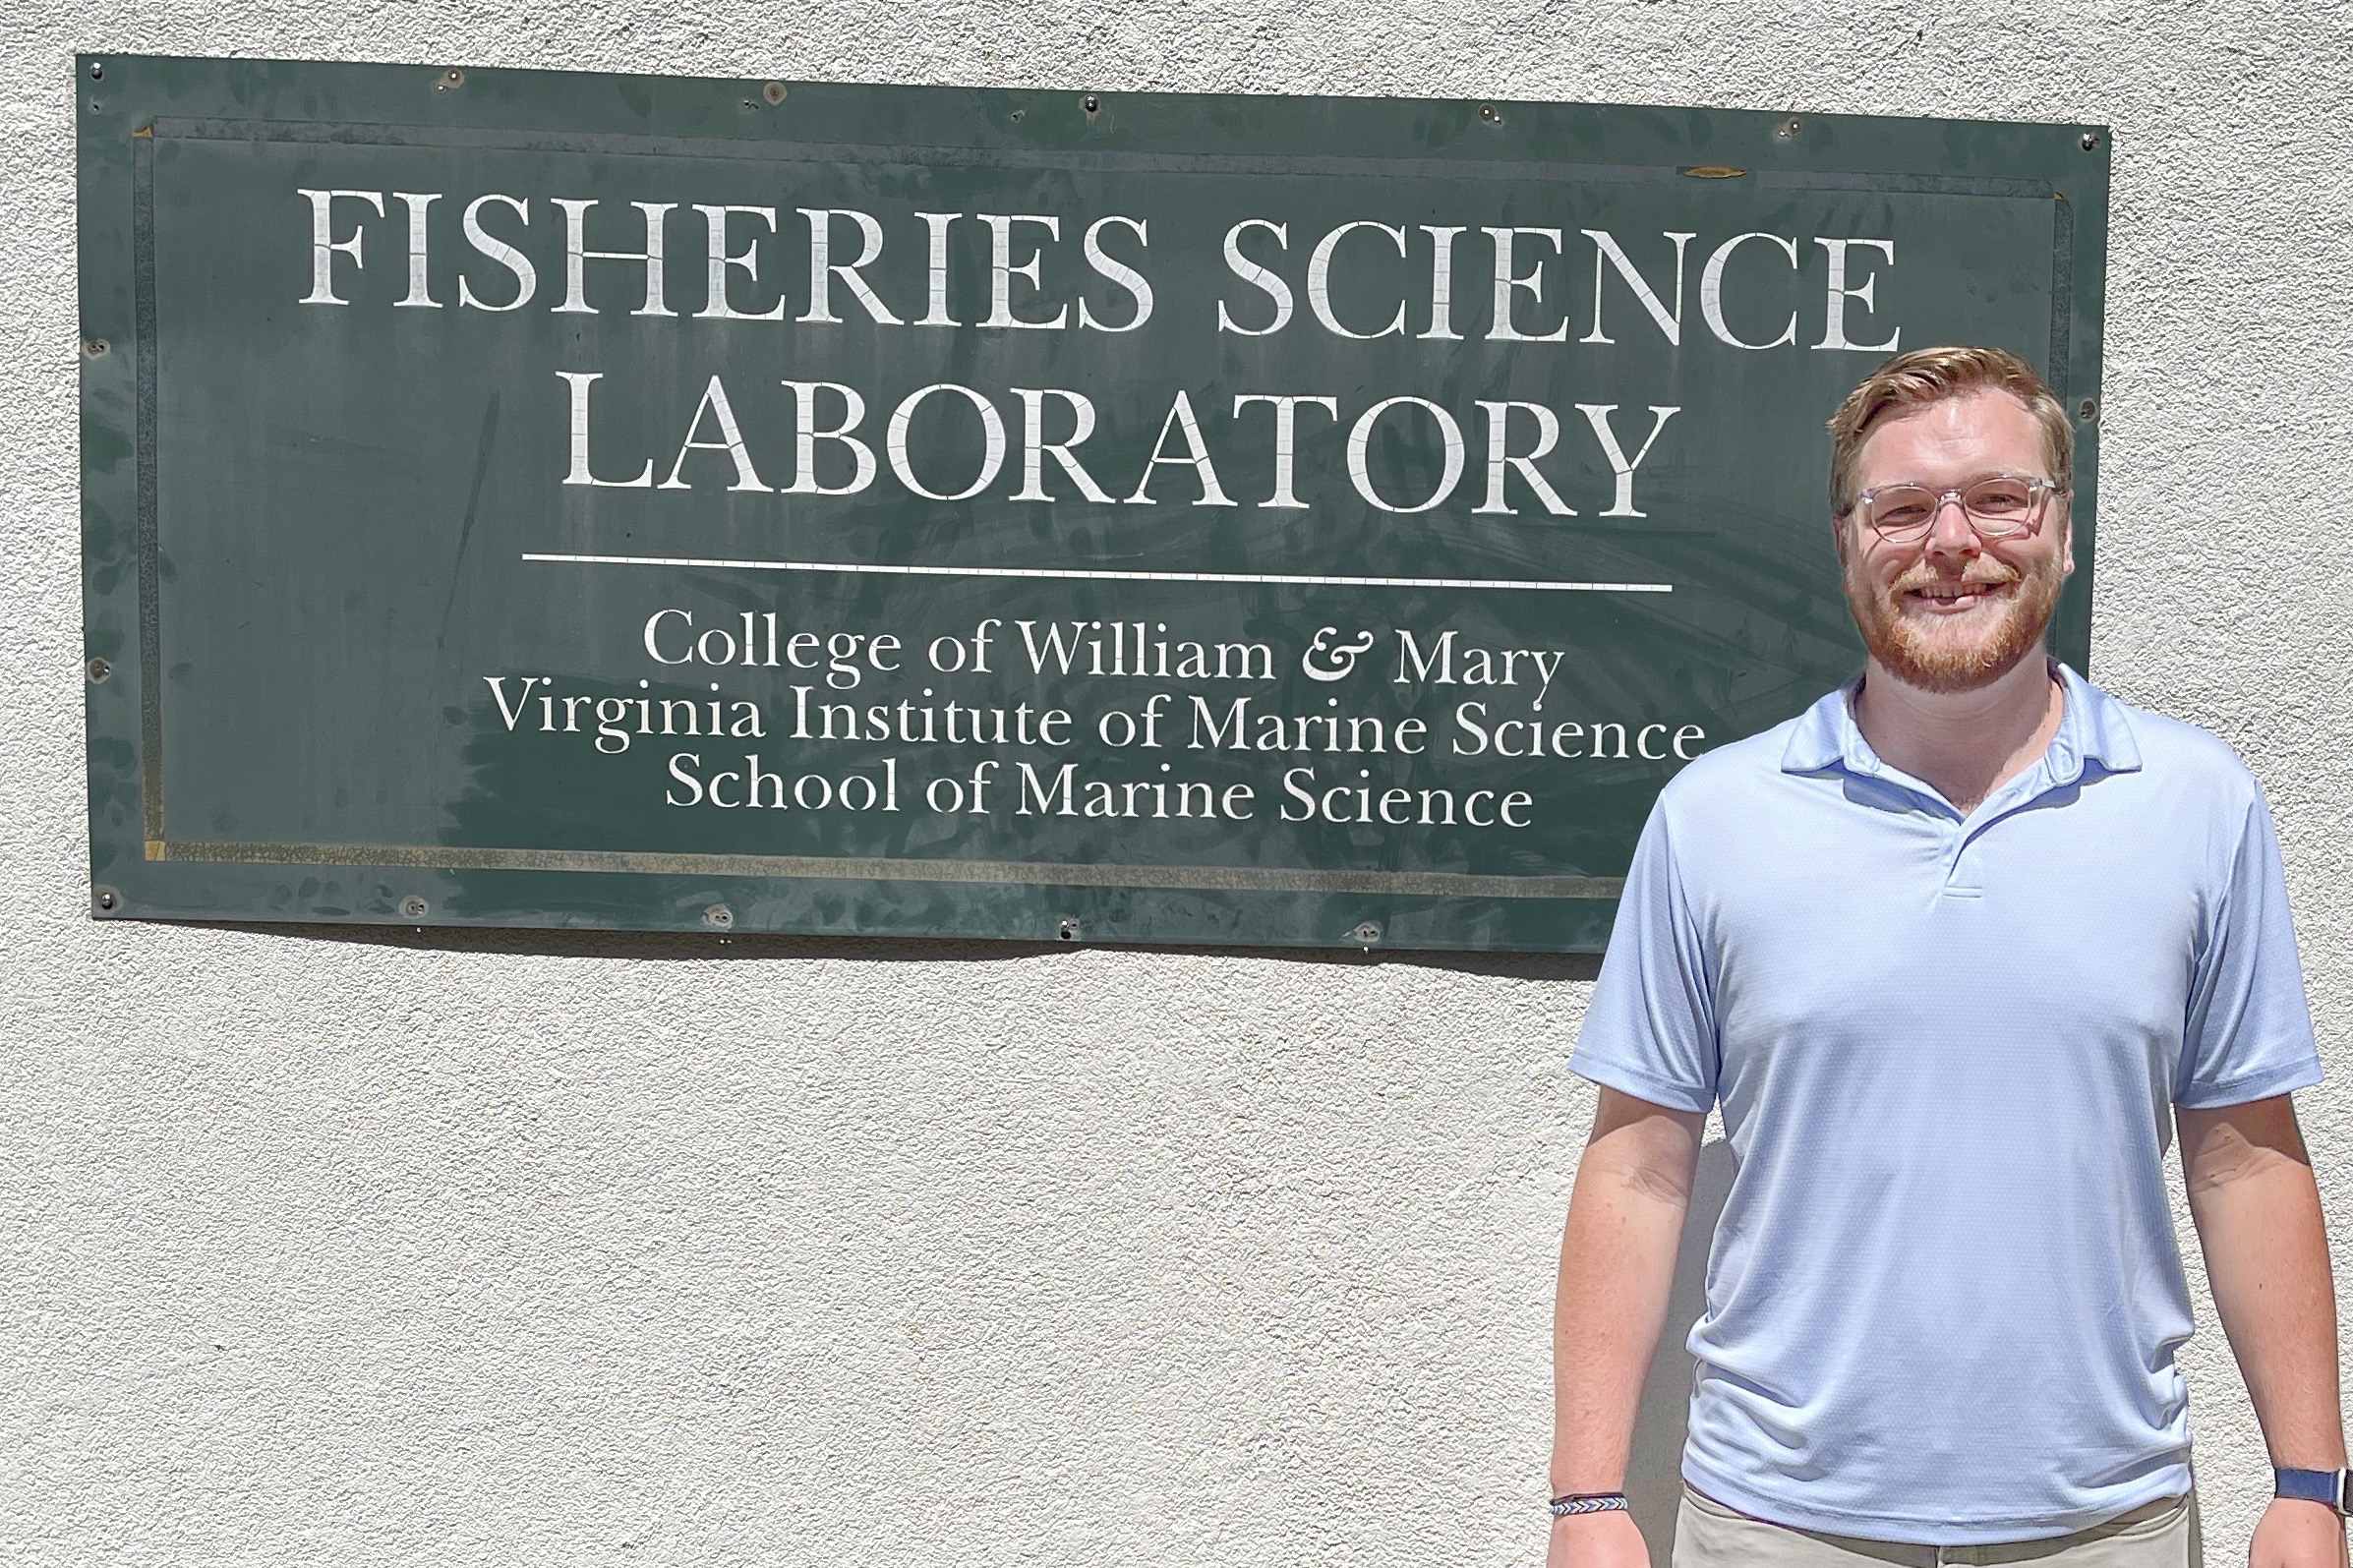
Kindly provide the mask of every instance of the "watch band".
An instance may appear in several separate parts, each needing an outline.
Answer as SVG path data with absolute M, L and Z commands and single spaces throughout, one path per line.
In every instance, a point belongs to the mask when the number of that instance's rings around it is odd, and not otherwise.
M 2325 1471 L 2278 1467 L 2274 1469 L 2275 1496 L 2321 1502 L 2342 1515 L 2352 1513 L 2353 1496 L 2348 1495 L 2348 1472 L 2344 1470 Z

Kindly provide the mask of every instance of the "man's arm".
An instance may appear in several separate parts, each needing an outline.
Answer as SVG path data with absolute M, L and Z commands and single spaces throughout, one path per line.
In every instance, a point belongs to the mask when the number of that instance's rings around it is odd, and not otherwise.
M 1572 1191 L 1560 1254 L 1555 1312 L 1556 1422 L 1551 1477 L 1554 1493 L 1622 1490 L 1638 1398 L 1666 1315 L 1676 1259 L 1705 1120 L 1704 1114 L 1662 1107 L 1605 1087 Z M 1625 1513 L 1612 1512 L 1558 1519 L 1553 1527 L 1549 1568 L 1638 1568 L 1648 1562 L 1644 1541 Z
M 2335 1471 L 2347 1463 L 2339 1401 L 2335 1304 L 2325 1231 L 2318 1189 L 2287 1094 L 2237 1105 L 2177 1111 L 2188 1195 L 2217 1309 L 2275 1466 Z M 2262 1518 L 2251 1546 L 2251 1568 L 2343 1568 L 2347 1561 L 2342 1527 L 2333 1512 L 2317 1503 L 2275 1499 Z

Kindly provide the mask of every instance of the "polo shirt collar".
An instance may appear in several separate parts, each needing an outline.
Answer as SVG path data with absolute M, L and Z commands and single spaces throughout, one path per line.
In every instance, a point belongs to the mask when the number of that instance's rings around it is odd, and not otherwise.
M 2042 763 L 2051 784 L 2072 783 L 2083 775 L 2088 763 L 2095 763 L 2107 774 L 2140 771 L 2143 761 L 2122 705 L 2060 662 L 2051 663 L 2065 688 L 2066 700 L 2062 721 Z M 1881 777 L 1892 771 L 1869 748 L 1853 720 L 1852 703 L 1863 680 L 1860 674 L 1823 697 L 1795 721 L 1780 766 L 1785 773 L 1811 774 L 1835 767 L 1860 777 Z

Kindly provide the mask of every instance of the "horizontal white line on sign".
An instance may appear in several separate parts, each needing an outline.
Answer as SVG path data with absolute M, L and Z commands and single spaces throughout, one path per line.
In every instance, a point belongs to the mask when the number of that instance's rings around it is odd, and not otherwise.
M 520 557 L 526 562 L 737 569 L 768 571 L 1021 579 L 1062 579 L 1356 587 L 1652 593 L 1672 593 L 1672 585 L 1660 583 L 1554 581 L 1500 579 L 1445 579 L 1019 567 L 996 567 L 527 552 Z

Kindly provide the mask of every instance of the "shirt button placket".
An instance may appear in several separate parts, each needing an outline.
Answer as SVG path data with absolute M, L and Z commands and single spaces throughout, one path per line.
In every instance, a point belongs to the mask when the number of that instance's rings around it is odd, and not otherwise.
M 1942 892 L 1951 896 L 1973 899 L 1981 896 L 1981 888 L 1971 879 L 1961 877 L 1960 863 L 1975 841 L 1966 821 L 1955 819 L 1947 822 L 1945 832 Z

